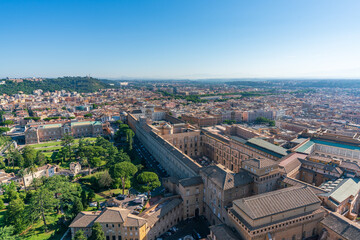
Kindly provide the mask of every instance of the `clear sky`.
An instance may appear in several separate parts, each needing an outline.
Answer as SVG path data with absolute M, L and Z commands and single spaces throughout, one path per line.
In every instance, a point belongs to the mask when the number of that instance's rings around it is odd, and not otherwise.
M 294 78 L 329 77 L 360 78 L 360 0 L 181 0 L 96 0 L 0 0 L 0 77 L 20 77 L 33 76 L 48 77 L 90 75 L 95 77 L 114 78 L 244 78 L 249 77 Z

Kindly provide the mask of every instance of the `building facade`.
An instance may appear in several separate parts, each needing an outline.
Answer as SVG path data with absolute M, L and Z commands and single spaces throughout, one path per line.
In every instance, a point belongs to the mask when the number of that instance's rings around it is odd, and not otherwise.
M 53 124 L 37 125 L 33 125 L 27 128 L 25 132 L 25 144 L 31 144 L 48 141 L 60 140 L 63 136 L 68 134 L 76 138 L 85 137 L 95 137 L 104 134 L 104 130 L 109 128 L 109 123 L 102 124 L 101 122 L 93 121 L 86 121 L 84 122 L 72 122 Z

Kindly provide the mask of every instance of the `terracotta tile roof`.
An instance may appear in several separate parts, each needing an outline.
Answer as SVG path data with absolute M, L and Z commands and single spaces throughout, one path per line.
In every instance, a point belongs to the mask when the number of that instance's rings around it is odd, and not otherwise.
M 72 222 L 69 227 L 77 228 L 78 227 L 84 228 L 85 227 L 90 227 L 92 226 L 95 219 L 99 216 L 101 212 L 99 211 L 97 212 L 81 212 L 76 216 Z
M 126 226 L 131 226 L 138 227 L 143 226 L 147 221 L 143 218 L 130 214 L 130 210 L 120 208 L 116 207 L 111 208 L 107 208 L 101 212 L 100 211 L 96 212 L 82 212 L 78 214 L 72 222 L 69 227 L 80 228 L 91 227 L 94 222 L 105 223 L 122 223 Z
M 125 209 L 121 208 L 114 207 L 110 208 L 106 208 L 96 220 L 95 222 L 99 222 L 99 223 L 103 222 L 106 223 L 113 222 L 120 223 L 124 223 L 127 217 L 130 213 L 130 210 Z

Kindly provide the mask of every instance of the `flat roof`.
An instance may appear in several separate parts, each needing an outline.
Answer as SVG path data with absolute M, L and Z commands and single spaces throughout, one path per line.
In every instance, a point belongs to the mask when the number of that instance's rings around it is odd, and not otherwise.
M 337 203 L 337 205 L 346 200 L 350 195 L 356 196 L 360 189 L 360 179 L 356 178 L 347 178 L 349 179 L 345 179 L 336 186 L 330 193 L 324 194 L 324 196 L 327 196 L 333 200 Z
M 49 124 L 47 125 L 43 125 L 39 127 L 46 128 L 59 128 L 63 125 L 61 124 Z
M 306 152 L 307 148 L 308 149 L 315 144 L 314 142 L 310 140 L 311 141 L 309 141 L 303 145 L 301 146 L 297 149 L 296 148 L 296 152 L 302 152 L 302 153 Z
M 101 125 L 101 122 L 97 121 L 86 121 L 84 122 L 71 122 L 71 126 L 86 125 Z
M 288 154 L 287 149 L 281 147 L 266 141 L 259 138 L 252 138 L 248 140 L 246 144 L 254 147 L 259 149 L 260 150 L 268 153 L 275 156 L 280 157 L 286 156 Z
M 325 145 L 332 146 L 340 148 L 344 148 L 352 150 L 356 150 L 360 151 L 360 147 L 358 146 L 349 145 L 340 143 L 333 142 L 321 140 L 315 139 L 311 140 L 315 143 Z

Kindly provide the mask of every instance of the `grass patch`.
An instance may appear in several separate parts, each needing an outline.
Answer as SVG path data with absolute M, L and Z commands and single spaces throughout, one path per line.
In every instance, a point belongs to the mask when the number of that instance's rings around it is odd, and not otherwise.
M 101 194 L 103 194 L 107 196 L 112 196 L 113 194 L 117 195 L 122 194 L 122 189 L 109 189 L 111 190 L 102 191 Z M 128 190 L 126 188 L 124 194 L 128 194 Z
M 30 145 L 31 147 L 36 148 L 41 148 L 55 146 L 59 146 L 61 145 L 61 141 L 50 141 L 52 142 L 48 142 L 36 144 Z
M 35 150 L 38 150 L 44 152 L 48 152 L 57 151 L 61 149 L 63 147 L 61 146 L 54 146 L 52 147 L 39 148 L 35 148 Z
M 95 201 L 103 202 L 106 201 L 106 198 L 103 197 L 96 193 L 95 194 Z
M 43 154 L 47 157 L 51 158 L 53 160 L 56 158 L 57 152 L 43 152 Z
M 30 146 L 34 148 L 43 148 L 57 146 L 61 146 L 61 141 L 48 141 L 50 142 L 46 142 L 37 144 L 31 144 Z M 84 138 L 84 140 L 88 140 L 88 141 L 92 142 L 96 141 L 96 138 L 92 137 L 87 137 L 89 138 Z M 76 144 L 78 143 L 80 139 L 75 139 L 74 142 Z
M 49 232 L 45 232 L 43 221 L 40 220 L 32 226 L 30 230 L 23 235 L 22 234 L 21 239 L 30 240 L 42 240 L 53 239 L 58 240 L 56 239 L 61 239 L 62 235 L 65 233 L 66 229 L 61 230 L 56 233 L 54 232 L 60 227 L 57 223 L 58 219 L 63 215 L 58 215 L 54 213 L 54 214 L 51 215 L 47 217 L 48 231 Z

